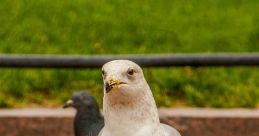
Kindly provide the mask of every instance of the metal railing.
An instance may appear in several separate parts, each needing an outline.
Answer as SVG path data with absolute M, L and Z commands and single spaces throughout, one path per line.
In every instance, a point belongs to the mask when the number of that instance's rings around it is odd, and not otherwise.
M 243 53 L 239 54 L 233 53 L 228 53 L 224 54 L 222 53 L 220 54 L 183 54 L 149 55 L 117 55 L 83 56 L 59 55 L 0 55 L 0 67 L 5 68 L 99 68 L 105 63 L 111 60 L 118 59 L 126 59 L 131 60 L 137 63 L 143 67 L 160 67 L 183 66 L 193 66 L 197 67 L 218 66 L 259 66 L 259 53 Z

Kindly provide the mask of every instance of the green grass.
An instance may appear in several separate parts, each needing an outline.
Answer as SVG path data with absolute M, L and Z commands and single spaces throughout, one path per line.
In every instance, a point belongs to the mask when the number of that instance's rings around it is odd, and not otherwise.
M 165 0 L 156 1 L 150 0 L 134 0 L 127 2 L 116 0 L 109 1 L 103 0 L 92 1 L 88 0 L 65 0 L 61 1 L 39 0 L 16 0 L 12 1 L 1 0 L 0 9 L 0 54 L 85 54 L 89 55 L 96 54 L 140 54 L 163 53 L 192 53 L 203 52 L 207 53 L 224 52 L 259 52 L 259 0 L 187 0 L 181 1 L 173 0 L 169 1 Z M 259 107 L 259 101 L 259 67 L 247 68 L 240 67 L 234 68 L 185 68 L 171 68 L 145 69 L 145 75 L 155 95 L 158 105 L 163 106 L 188 106 L 211 107 Z M 102 96 L 102 84 L 100 70 L 48 70 L 42 69 L 38 70 L 32 69 L 0 69 L 0 107 L 22 107 L 30 105 L 51 106 L 58 106 L 66 100 L 74 90 L 91 90 L 92 94 L 97 97 L 100 104 Z

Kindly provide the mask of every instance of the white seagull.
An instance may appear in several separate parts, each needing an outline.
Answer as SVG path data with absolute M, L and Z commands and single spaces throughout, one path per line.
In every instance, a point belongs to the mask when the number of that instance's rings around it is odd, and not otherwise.
M 179 132 L 175 129 L 167 125 L 160 123 L 157 107 L 150 88 L 145 79 L 142 69 L 135 63 L 131 61 L 127 60 L 116 60 L 108 62 L 104 65 L 102 69 L 104 85 L 103 110 L 105 125 L 99 134 L 99 136 L 180 136 Z

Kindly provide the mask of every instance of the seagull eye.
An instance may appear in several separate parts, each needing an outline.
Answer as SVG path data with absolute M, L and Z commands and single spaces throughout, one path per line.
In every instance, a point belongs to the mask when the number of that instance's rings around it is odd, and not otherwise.
M 102 71 L 102 75 L 104 79 L 106 77 L 106 73 L 103 69 Z
M 134 69 L 133 68 L 129 68 L 127 71 L 127 74 L 131 76 L 135 73 Z

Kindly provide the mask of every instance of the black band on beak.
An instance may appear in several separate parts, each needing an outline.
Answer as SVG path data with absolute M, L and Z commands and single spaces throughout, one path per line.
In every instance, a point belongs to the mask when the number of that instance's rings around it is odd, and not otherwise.
M 106 81 L 104 87 L 105 85 L 105 89 L 106 93 L 109 93 L 113 87 L 112 85 L 111 85 L 107 82 Z

